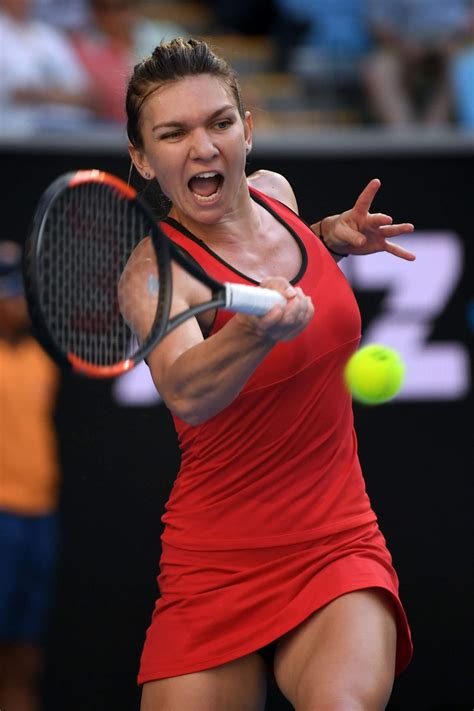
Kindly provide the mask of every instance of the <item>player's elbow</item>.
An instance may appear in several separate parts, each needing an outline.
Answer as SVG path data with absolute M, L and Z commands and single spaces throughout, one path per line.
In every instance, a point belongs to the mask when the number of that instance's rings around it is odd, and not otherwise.
M 205 387 L 200 381 L 192 380 L 178 381 L 169 377 L 161 379 L 159 384 L 154 377 L 156 387 L 168 408 L 174 416 L 191 426 L 196 426 L 204 423 L 230 403 L 229 398 L 223 398 L 218 389 L 209 385 Z
M 168 400 L 170 401 L 165 401 L 172 414 L 190 426 L 196 426 L 202 424 L 211 417 L 213 413 L 211 414 L 193 399 L 185 398 L 173 397 Z
M 170 378 L 162 378 L 159 382 L 155 374 L 152 370 L 152 374 L 155 385 L 165 404 L 174 417 L 178 418 L 188 424 L 193 426 L 202 423 L 199 414 L 199 401 L 190 393 L 188 388 L 180 386 Z

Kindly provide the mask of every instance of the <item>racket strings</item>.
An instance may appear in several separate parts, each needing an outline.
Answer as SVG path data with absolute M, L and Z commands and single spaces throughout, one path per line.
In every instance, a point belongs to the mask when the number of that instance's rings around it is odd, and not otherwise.
M 117 285 L 132 251 L 148 232 L 149 227 L 145 216 L 138 212 L 127 199 L 117 199 L 117 193 L 110 186 L 86 183 L 63 192 L 53 205 L 43 230 L 41 256 L 39 263 L 39 282 L 42 286 L 41 305 L 57 343 L 65 353 L 71 352 L 80 358 L 94 365 L 112 365 L 131 356 L 138 347 L 131 330 L 121 315 L 118 299 Z

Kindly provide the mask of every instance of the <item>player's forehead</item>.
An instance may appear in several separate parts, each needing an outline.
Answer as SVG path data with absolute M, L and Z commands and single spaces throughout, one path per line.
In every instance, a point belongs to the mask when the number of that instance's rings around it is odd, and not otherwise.
M 190 76 L 166 83 L 156 89 L 144 104 L 142 112 L 143 119 L 153 125 L 160 124 L 175 124 L 198 120 L 214 114 L 221 109 L 228 107 L 238 110 L 233 92 L 224 79 L 208 74 Z

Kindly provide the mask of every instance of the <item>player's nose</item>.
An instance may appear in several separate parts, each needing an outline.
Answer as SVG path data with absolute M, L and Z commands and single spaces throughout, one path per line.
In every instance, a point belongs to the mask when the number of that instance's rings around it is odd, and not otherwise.
M 218 155 L 219 151 L 216 145 L 209 134 L 207 130 L 199 129 L 193 133 L 190 154 L 192 159 L 209 161 Z

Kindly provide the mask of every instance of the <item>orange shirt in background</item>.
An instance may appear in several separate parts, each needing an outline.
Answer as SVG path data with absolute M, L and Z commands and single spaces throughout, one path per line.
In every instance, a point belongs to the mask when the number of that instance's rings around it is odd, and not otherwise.
M 55 430 L 53 420 L 53 413 L 59 377 L 56 367 L 33 338 L 29 337 L 14 345 L 0 339 L 0 510 L 26 515 L 38 515 L 50 513 L 55 510 L 57 504 L 59 469 Z

